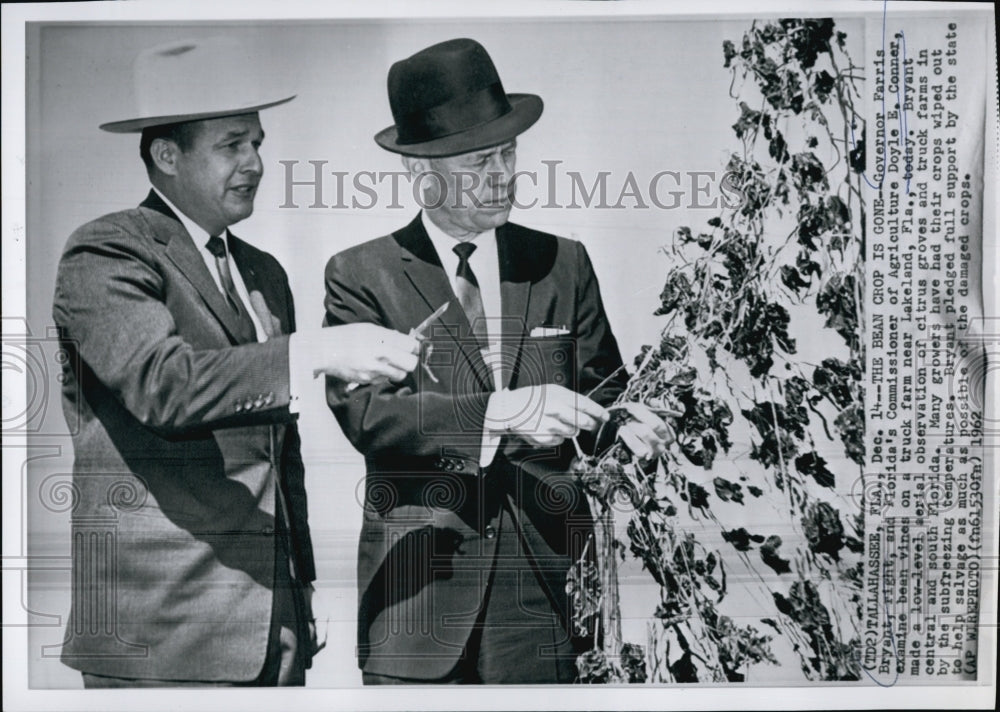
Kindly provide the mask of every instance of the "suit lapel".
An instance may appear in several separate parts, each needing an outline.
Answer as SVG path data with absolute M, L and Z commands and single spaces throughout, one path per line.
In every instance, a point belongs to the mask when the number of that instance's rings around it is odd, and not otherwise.
M 503 359 L 502 383 L 504 388 L 508 388 L 512 377 L 519 364 L 526 332 L 527 314 L 531 291 L 531 279 L 520 266 L 522 260 L 528 255 L 522 254 L 515 229 L 508 223 L 497 229 L 496 234 L 500 273 L 500 281 L 502 316 L 501 324 L 502 334 L 501 348 Z
M 460 349 L 484 389 L 492 390 L 493 386 L 485 363 L 471 336 L 471 327 L 460 304 L 454 294 L 439 258 L 419 216 L 406 227 L 393 234 L 400 247 L 404 273 L 425 302 L 428 315 L 445 302 L 450 302 L 449 308 L 438 322 Z M 433 324 L 431 330 L 439 325 Z
M 253 292 L 258 291 L 263 298 L 268 310 L 267 314 L 256 313 L 262 324 L 267 320 L 272 322 L 265 326 L 265 331 L 273 325 L 278 327 L 274 335 L 289 331 L 279 317 L 286 315 L 288 311 L 281 281 L 268 277 L 265 270 L 254 257 L 252 249 L 243 241 L 230 233 L 228 243 L 231 257 L 243 281 L 249 295 L 253 298 Z M 251 304 L 246 308 L 256 310 L 255 305 Z M 275 319 L 280 323 L 274 324 Z
M 151 227 L 151 233 L 154 239 L 164 245 L 164 253 L 192 285 L 210 310 L 223 327 L 233 344 L 238 344 L 240 331 L 238 318 L 217 286 L 192 238 L 172 210 L 163 201 L 152 189 L 140 207 L 149 209 L 169 219 L 156 221 Z

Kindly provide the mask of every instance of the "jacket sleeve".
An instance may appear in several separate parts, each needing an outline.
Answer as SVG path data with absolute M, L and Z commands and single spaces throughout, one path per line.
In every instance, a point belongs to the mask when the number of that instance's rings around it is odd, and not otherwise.
M 587 252 L 581 243 L 575 243 L 577 247 L 576 259 L 578 279 L 576 295 L 576 338 L 578 365 L 578 388 L 581 393 L 590 395 L 593 400 L 605 406 L 611 404 L 624 389 L 629 376 L 623 367 L 619 349 L 605 312 L 597 278 Z
M 577 390 L 603 406 L 611 405 L 624 390 L 628 380 L 628 374 L 623 365 L 618 345 L 605 312 L 597 278 L 586 250 L 581 243 L 574 243 L 576 247 L 576 272 L 579 276 L 576 293 L 576 323 L 575 327 L 578 367 Z M 600 443 L 596 441 L 597 432 L 582 432 L 577 439 L 585 453 L 597 453 L 614 443 L 617 427 L 613 420 L 598 431 L 601 435 Z
M 417 457 L 440 457 L 447 453 L 478 464 L 486 407 L 491 393 L 474 391 L 452 391 L 449 383 L 442 383 L 442 388 L 418 387 L 416 371 L 399 383 L 376 384 L 352 388 L 337 379 L 327 378 L 327 401 L 348 439 L 366 457 L 375 459 L 398 456 Z M 326 271 L 325 326 L 367 322 L 403 331 L 410 326 L 388 323 L 371 292 L 358 283 L 358 272 L 347 259 L 338 254 L 329 261 Z
M 197 351 L 179 332 L 171 308 L 185 308 L 183 296 L 169 290 L 148 237 L 132 233 L 126 226 L 105 218 L 82 227 L 71 236 L 58 268 L 53 316 L 64 337 L 97 378 L 138 421 L 167 438 L 193 430 L 289 421 L 288 336 L 283 336 L 260 343 Z

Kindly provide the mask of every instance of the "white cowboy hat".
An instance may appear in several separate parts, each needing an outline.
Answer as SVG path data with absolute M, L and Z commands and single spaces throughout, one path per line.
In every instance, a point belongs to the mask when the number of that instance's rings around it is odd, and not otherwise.
M 105 123 L 99 128 L 116 133 L 139 132 L 148 127 L 166 124 L 208 119 L 254 112 L 290 101 L 294 95 L 279 99 L 266 95 L 254 67 L 253 55 L 236 41 L 225 36 L 206 39 L 177 41 L 147 49 L 140 53 L 133 63 L 136 109 L 136 118 Z

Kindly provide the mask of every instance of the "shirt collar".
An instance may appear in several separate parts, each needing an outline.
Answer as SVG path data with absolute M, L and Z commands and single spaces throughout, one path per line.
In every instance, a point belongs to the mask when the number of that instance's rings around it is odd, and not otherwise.
M 198 248 L 202 250 L 206 250 L 208 241 L 212 236 L 176 206 L 160 191 L 154 187 L 152 189 L 174 213 L 185 228 Z M 222 238 L 228 255 L 228 241 L 223 234 Z
M 460 240 L 446 233 L 427 216 L 426 211 L 421 211 L 421 221 L 440 259 L 443 255 L 449 259 L 455 255 L 453 248 Z M 491 229 L 475 235 L 469 241 L 477 245 L 477 251 L 473 253 L 472 258 L 493 244 L 495 250 L 495 230 Z

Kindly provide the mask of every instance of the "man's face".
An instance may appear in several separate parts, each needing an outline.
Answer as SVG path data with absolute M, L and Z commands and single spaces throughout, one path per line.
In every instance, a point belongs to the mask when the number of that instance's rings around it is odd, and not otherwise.
M 212 235 L 218 235 L 229 226 L 246 218 L 252 214 L 255 195 L 263 172 L 263 166 L 258 152 L 264 136 L 257 113 L 197 121 L 199 126 L 192 144 L 186 151 L 177 151 L 171 200 L 185 213 Z
M 513 140 L 494 147 L 446 158 L 428 159 L 428 169 L 438 175 L 429 175 L 422 178 L 424 205 L 433 220 L 447 233 L 460 238 L 474 235 L 500 226 L 507 222 L 515 192 L 516 141 Z

